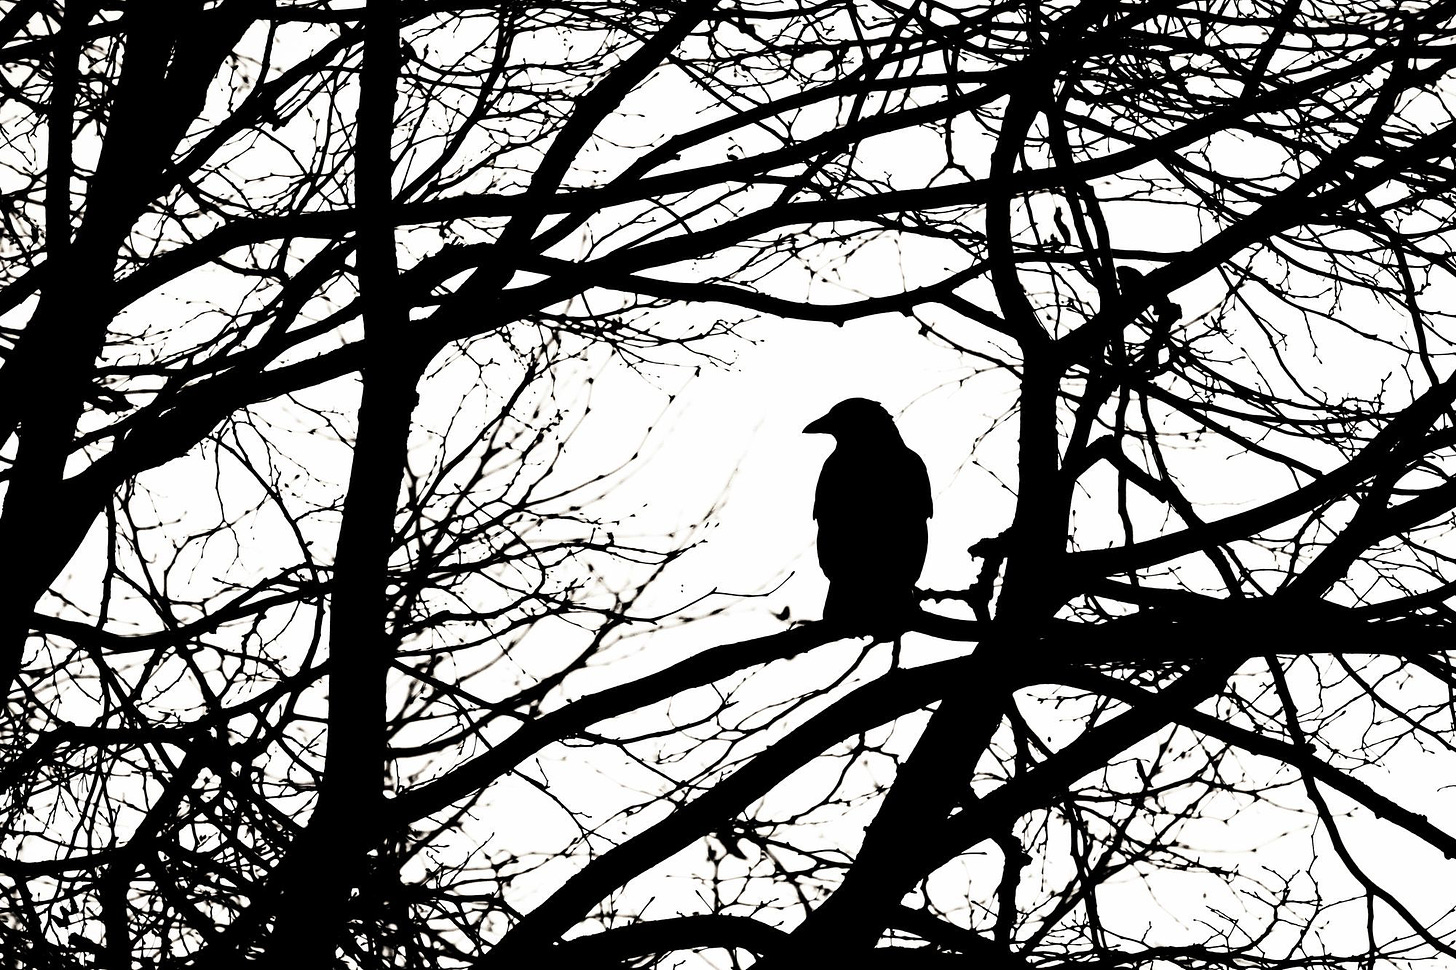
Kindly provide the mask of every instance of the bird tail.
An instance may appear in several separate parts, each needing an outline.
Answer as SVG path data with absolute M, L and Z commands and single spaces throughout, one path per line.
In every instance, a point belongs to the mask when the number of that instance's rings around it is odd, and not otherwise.
M 879 586 L 839 582 L 831 584 L 824 608 L 824 620 L 842 624 L 856 632 L 870 633 L 882 640 L 897 637 L 907 629 L 917 609 L 917 602 L 913 586 L 891 591 Z

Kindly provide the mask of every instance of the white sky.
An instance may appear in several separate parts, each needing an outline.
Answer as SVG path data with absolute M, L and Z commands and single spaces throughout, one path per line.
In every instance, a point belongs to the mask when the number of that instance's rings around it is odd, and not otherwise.
M 671 391 L 683 391 L 645 447 L 644 458 L 595 511 L 607 517 L 635 514 L 634 524 L 620 533 L 651 539 L 687 530 L 707 516 L 701 546 L 675 566 L 670 581 L 642 606 L 665 608 L 713 590 L 753 595 L 786 583 L 765 598 L 744 601 L 722 617 L 640 638 L 641 663 L 622 665 L 621 674 L 663 667 L 690 651 L 784 628 L 772 614 L 787 606 L 793 619 L 818 619 L 826 587 L 813 554 L 812 495 L 821 464 L 834 444 L 829 437 L 802 435 L 801 428 L 845 397 L 867 397 L 882 402 L 894 416 L 906 441 L 927 463 L 935 499 L 929 558 L 919 585 L 932 588 L 964 588 L 976 567 L 965 547 L 1008 526 L 1013 497 L 987 468 L 1014 479 L 1014 420 L 980 438 L 1015 402 L 1015 386 L 1004 373 L 975 375 L 965 357 L 923 336 L 912 318 L 887 315 L 844 325 L 761 319 L 741 329 L 747 339 L 720 338 L 710 349 L 733 359 L 731 368 L 704 367 L 700 376 L 664 367 L 639 376 L 613 364 L 602 370 L 592 417 L 582 426 L 570 452 L 588 476 L 625 457 Z M 1360 858 L 1399 889 L 1408 904 L 1434 909 L 1448 905 L 1450 864 L 1433 864 L 1383 823 L 1362 819 L 1357 826 L 1371 833 Z M 500 794 L 481 826 L 527 836 L 540 801 Z M 1211 470 L 1209 492 L 1235 504 L 1288 486 L 1288 481 L 1252 480 Z M 1365 356 L 1335 354 L 1321 364 L 1325 385 L 1378 382 Z M 1456 818 L 1456 794 L 1438 779 L 1422 777 L 1413 761 L 1412 772 L 1435 820 Z M 965 650 L 965 645 L 933 644 L 916 637 L 906 648 L 910 664 Z M 164 473 L 211 488 L 210 469 L 179 463 Z M 866 292 L 892 292 L 900 282 L 858 278 L 855 286 Z M 1142 240 L 1164 228 L 1151 222 L 1118 228 Z M 76 564 L 95 570 L 99 549 L 88 543 Z M 806 666 L 778 665 L 775 676 L 791 678 Z M 717 309 L 695 305 L 674 312 L 712 314 Z M 1403 779 L 1392 776 L 1382 790 L 1400 792 Z M 332 455 L 336 475 L 347 457 L 337 448 Z M 572 767 L 584 777 L 599 767 L 594 763 Z M 600 680 L 568 681 L 568 695 L 575 687 Z M 1186 301 L 1189 317 L 1203 308 Z M 1243 831 L 1258 826 L 1246 816 Z M 584 791 L 595 784 L 579 776 Z

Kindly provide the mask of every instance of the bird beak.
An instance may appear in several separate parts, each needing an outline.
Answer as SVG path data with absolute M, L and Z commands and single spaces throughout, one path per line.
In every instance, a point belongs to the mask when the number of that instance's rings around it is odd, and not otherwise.
M 804 427 L 803 433 L 810 434 L 827 434 L 832 433 L 829 426 L 828 415 L 826 414 Z

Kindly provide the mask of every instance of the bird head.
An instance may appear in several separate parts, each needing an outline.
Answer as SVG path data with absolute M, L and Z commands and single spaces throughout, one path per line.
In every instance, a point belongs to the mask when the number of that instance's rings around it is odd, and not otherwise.
M 883 406 L 874 401 L 862 398 L 849 398 L 835 405 L 829 412 L 812 422 L 803 429 L 804 433 L 833 435 L 837 442 L 853 442 L 863 440 L 881 440 L 888 436 L 898 440 L 899 436 L 890 415 Z

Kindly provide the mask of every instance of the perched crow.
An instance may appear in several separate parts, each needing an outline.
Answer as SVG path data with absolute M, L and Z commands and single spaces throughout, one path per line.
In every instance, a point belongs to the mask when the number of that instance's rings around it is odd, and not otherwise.
M 932 515 L 932 499 L 926 467 L 920 457 L 905 445 L 888 412 L 880 404 L 860 397 L 839 402 L 825 415 L 805 427 L 803 432 L 833 434 L 837 446 L 825 463 L 817 485 L 813 514 L 818 523 L 818 559 L 831 584 L 824 608 L 824 619 L 848 623 L 884 639 L 899 636 L 915 608 L 914 587 L 923 566 L 927 548 L 927 519 Z

